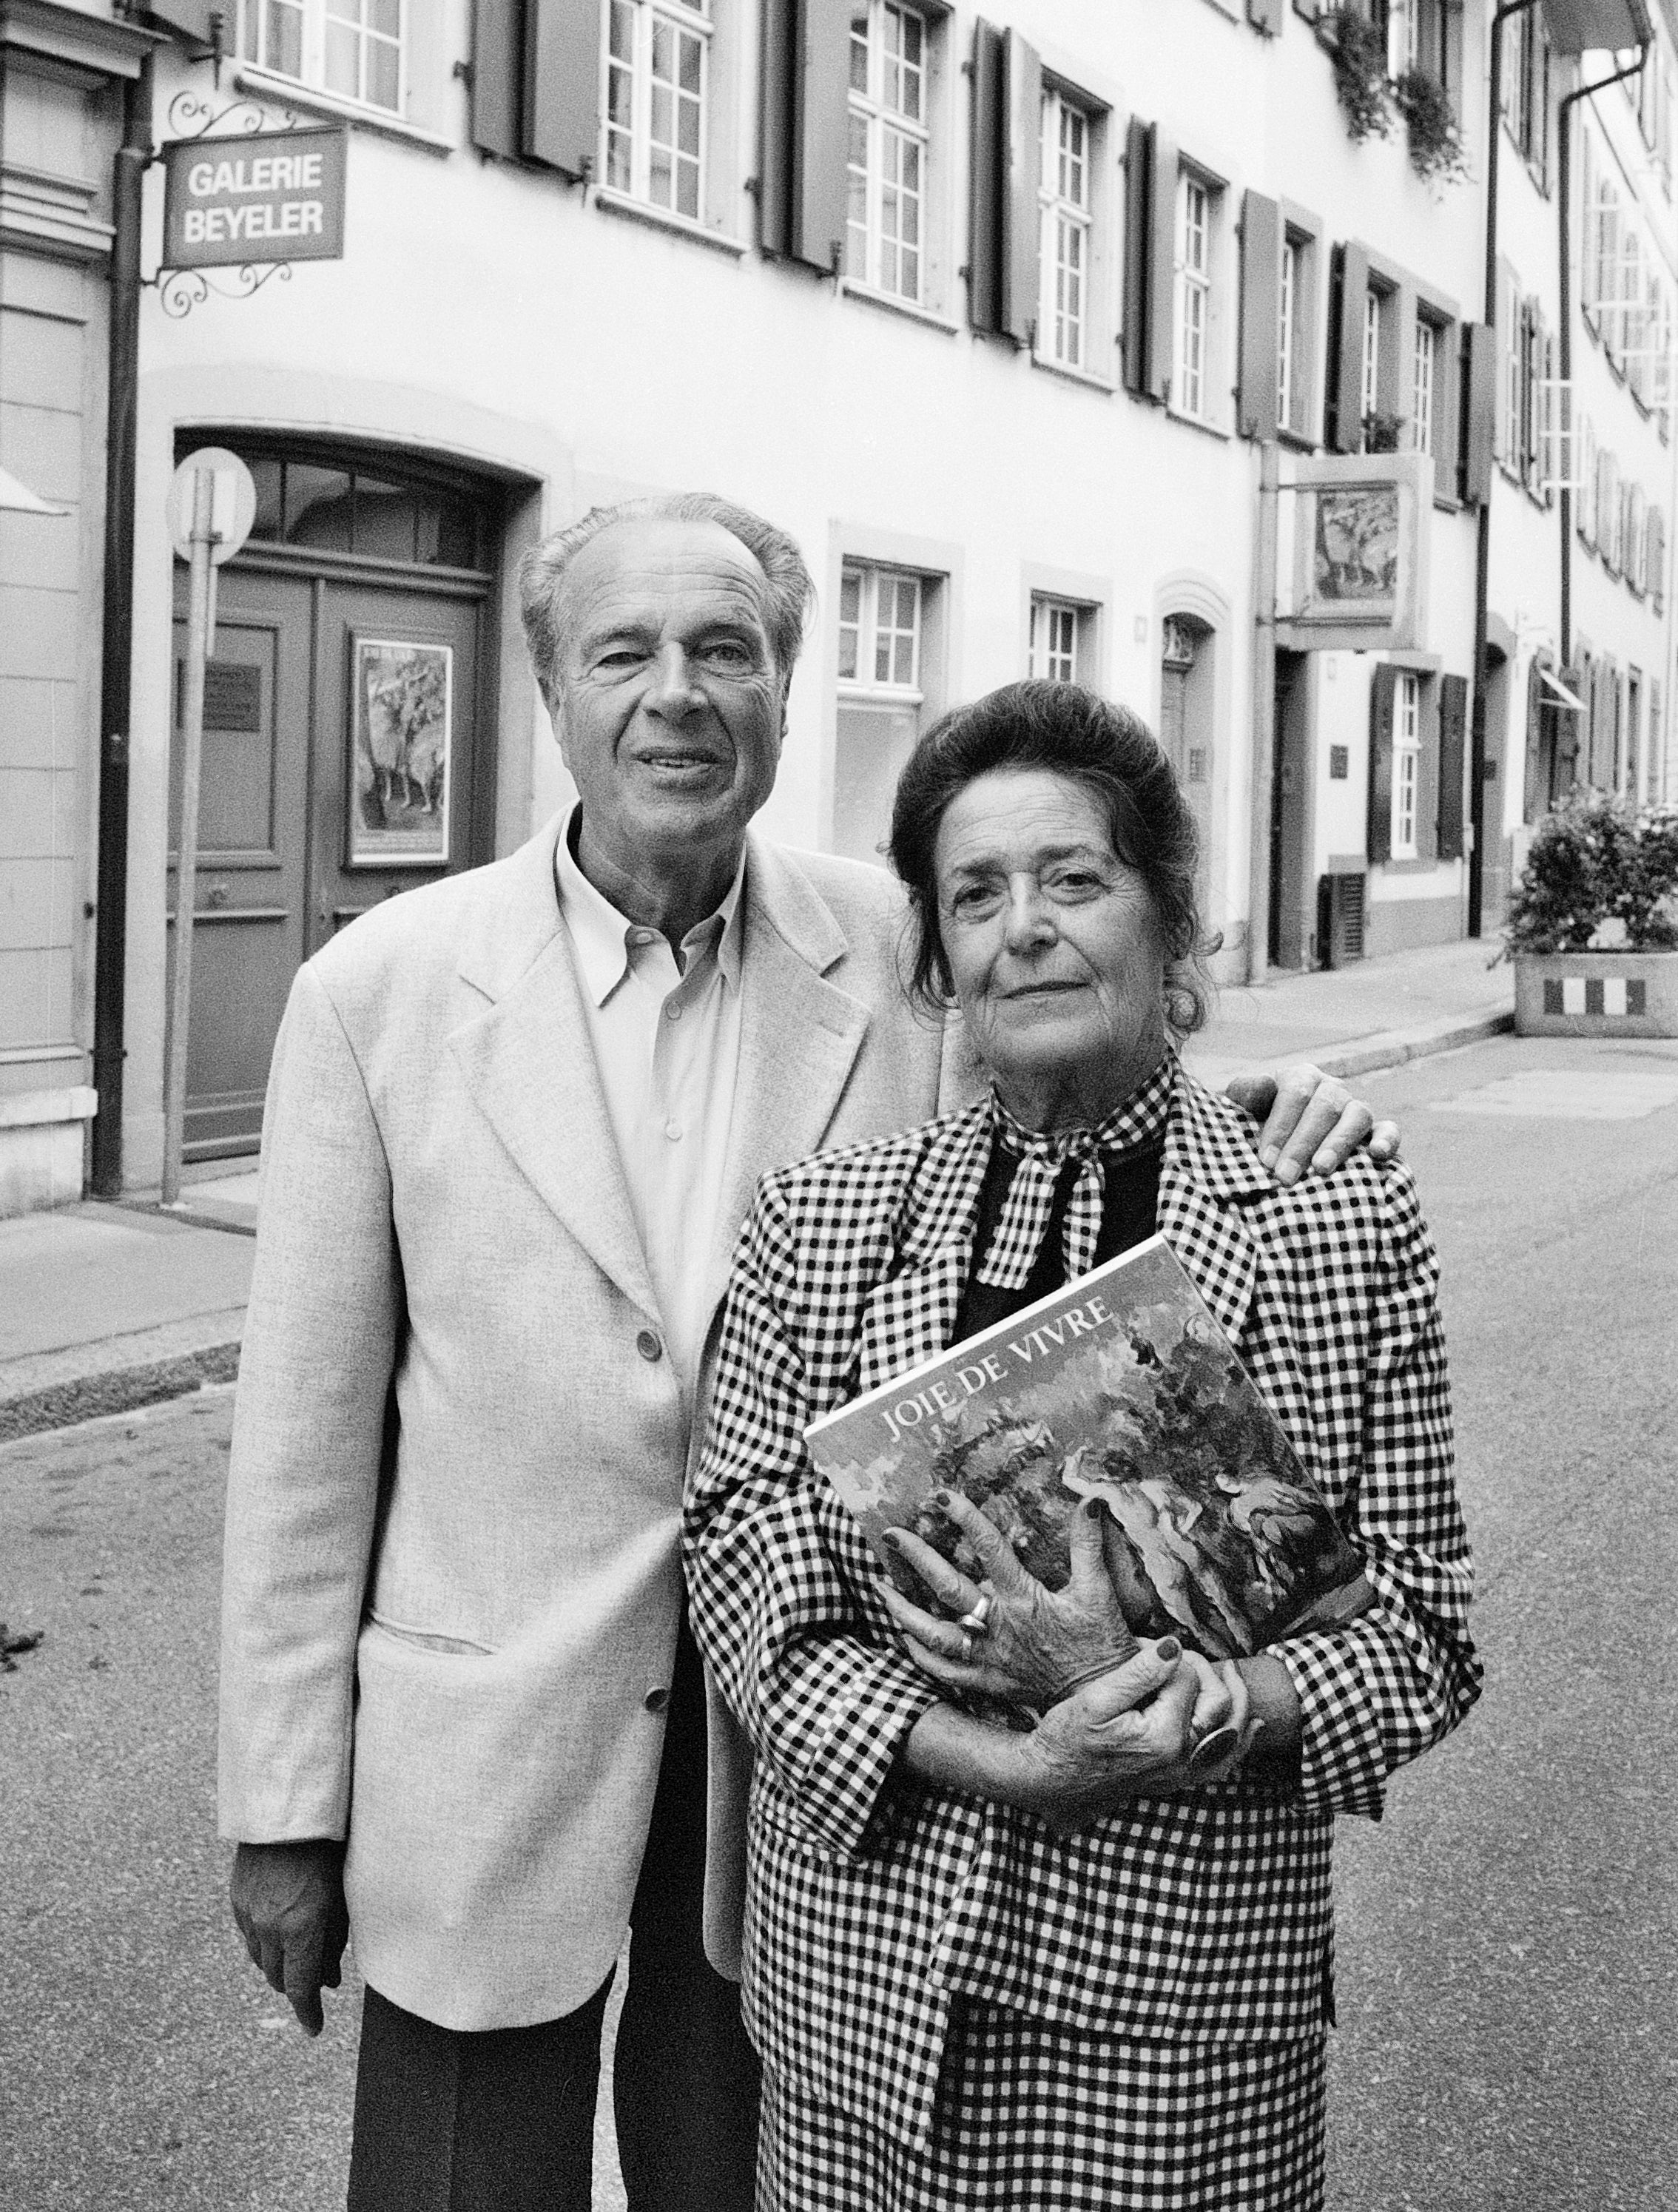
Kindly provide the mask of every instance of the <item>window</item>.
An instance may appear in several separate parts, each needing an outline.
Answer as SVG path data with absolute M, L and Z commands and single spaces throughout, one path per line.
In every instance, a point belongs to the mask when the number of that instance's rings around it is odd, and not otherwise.
M 1033 677 L 1073 684 L 1079 680 L 1079 634 L 1083 610 L 1074 604 L 1034 594 L 1031 605 L 1029 673 Z
M 1618 574 L 1622 561 L 1622 511 L 1616 458 L 1611 452 L 1599 451 L 1596 459 L 1596 520 L 1598 550 L 1610 572 Z
M 378 476 L 334 462 L 329 453 L 319 460 L 284 458 L 245 448 L 258 497 L 251 536 L 256 542 L 344 552 L 401 564 L 480 568 L 489 565 L 489 532 L 480 501 L 459 487 L 381 470 Z
M 1438 362 L 1439 334 L 1435 326 L 1419 315 L 1415 325 L 1412 386 L 1412 441 L 1414 451 L 1430 454 L 1433 450 L 1434 394 Z
M 1587 548 L 1595 548 L 1597 537 L 1598 448 L 1594 427 L 1589 416 L 1584 416 L 1580 424 L 1578 468 L 1577 527 L 1580 538 Z
M 1361 360 L 1360 417 L 1366 427 L 1378 411 L 1379 379 L 1384 303 L 1383 296 L 1372 289 L 1366 292 L 1364 307 L 1364 324 Z
M 1600 176 L 1587 215 L 1587 280 L 1583 313 L 1600 331 L 1611 358 L 1617 358 L 1623 341 L 1617 325 L 1620 296 L 1620 225 L 1617 191 L 1610 179 Z
M 1186 172 L 1178 181 L 1176 233 L 1176 331 L 1175 398 L 1178 411 L 1204 420 L 1209 413 L 1208 350 L 1211 329 L 1212 193 L 1207 184 Z
M 1091 204 L 1092 133 L 1091 116 L 1057 89 L 1047 88 L 1043 95 L 1041 118 L 1041 244 L 1042 298 L 1039 310 L 1038 352 L 1044 357 L 1078 369 L 1087 366 L 1086 326 L 1091 258 Z
M 1499 458 L 1505 469 L 1518 480 L 1523 479 L 1529 426 L 1529 382 L 1530 366 L 1529 319 L 1517 276 L 1505 261 L 1499 267 L 1498 340 L 1500 360 L 1500 410 Z
M 404 111 L 404 0 L 240 0 L 236 42 L 238 56 L 257 66 L 319 88 L 368 106 L 398 114 Z
M 922 297 L 927 129 L 926 120 L 928 32 L 926 19 L 918 10 L 893 0 L 857 0 L 851 15 L 848 141 L 848 196 L 845 268 L 848 276 L 884 294 L 918 303 Z
M 1417 835 L 1420 775 L 1420 682 L 1415 672 L 1400 672 L 1395 685 L 1394 707 L 1390 857 L 1395 860 L 1418 857 Z
M 607 187 L 697 222 L 701 217 L 710 22 L 707 20 L 708 0 L 654 5 L 654 0 L 608 0 L 602 179 Z
M 839 675 L 841 682 L 919 695 L 921 580 L 915 574 L 848 563 L 842 573 L 839 633 Z
M 1505 24 L 1501 102 L 1505 124 L 1518 150 L 1529 163 L 1541 187 L 1547 188 L 1551 52 L 1547 33 L 1539 9 L 1534 8 L 1511 17 Z

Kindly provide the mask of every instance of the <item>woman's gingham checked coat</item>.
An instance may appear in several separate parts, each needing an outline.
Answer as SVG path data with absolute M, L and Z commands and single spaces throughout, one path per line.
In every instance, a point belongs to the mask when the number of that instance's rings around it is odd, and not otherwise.
M 1288 1793 L 1239 1778 L 1215 1790 L 1140 1802 L 1067 1838 L 1022 1812 L 890 1778 L 909 1728 L 939 1694 L 896 1648 L 874 1558 L 838 1498 L 813 1473 L 801 1439 L 808 1422 L 945 1346 L 964 1280 L 991 1132 L 983 1103 L 895 1138 L 808 1159 L 764 1178 L 738 1251 L 716 1371 L 709 1437 L 687 1509 L 687 1558 L 696 1630 L 712 1669 L 756 1746 L 745 1966 L 746 2014 L 767 2064 L 880 2132 L 924 2147 L 953 1999 L 976 2000 L 1068 2028 L 1185 2046 L 1316 2035 L 1328 2013 L 1332 1953 L 1329 1845 L 1335 1813 L 1379 1814 L 1386 1776 L 1447 1733 L 1478 1695 L 1479 1670 L 1465 1628 L 1472 1571 L 1457 1500 L 1435 1260 L 1407 1169 L 1357 1157 L 1334 1177 L 1281 1189 L 1260 1169 L 1244 1116 L 1177 1072 L 1159 1177 L 1158 1224 L 1365 1558 L 1377 1604 L 1345 1630 L 1303 1635 L 1280 1646 L 1304 1709 L 1300 1787 Z

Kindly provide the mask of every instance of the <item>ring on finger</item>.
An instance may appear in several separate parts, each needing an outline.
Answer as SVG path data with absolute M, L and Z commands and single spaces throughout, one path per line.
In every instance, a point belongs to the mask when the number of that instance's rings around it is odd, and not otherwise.
M 973 1654 L 973 1639 L 970 1634 L 964 1632 L 961 1637 L 961 1657 L 964 1663 L 970 1662 Z
M 959 1626 L 974 1636 L 982 1636 L 987 1633 L 993 1601 L 990 1592 L 981 1592 L 972 1608 L 960 1618 Z

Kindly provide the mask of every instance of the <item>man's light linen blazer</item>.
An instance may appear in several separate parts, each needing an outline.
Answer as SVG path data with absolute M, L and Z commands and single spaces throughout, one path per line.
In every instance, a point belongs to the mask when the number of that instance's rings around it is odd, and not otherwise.
M 553 884 L 557 821 L 510 858 L 400 896 L 352 925 L 299 972 L 278 1039 L 264 1121 L 259 1233 L 237 1401 L 227 1521 L 221 1729 L 222 1832 L 251 1841 L 349 1835 L 346 1879 L 357 1963 L 386 1996 L 435 2022 L 462 2030 L 531 2023 L 574 2009 L 605 1979 L 625 1929 L 657 1777 L 679 1613 L 678 1522 L 685 1467 L 702 1439 L 666 1352 L 648 1358 L 662 1331 L 610 1127 Z M 741 1053 L 724 1215 L 712 1250 L 692 1255 L 720 1303 L 736 1235 L 760 1174 L 819 1148 L 918 1125 L 939 1109 L 945 1036 L 904 1005 L 899 978 L 902 896 L 882 872 L 831 859 L 795 858 L 754 835 L 748 842 Z M 746 1770 L 741 1743 L 713 1698 L 706 1930 L 713 1958 L 736 1972 Z M 951 1054 L 943 1103 L 971 1081 Z

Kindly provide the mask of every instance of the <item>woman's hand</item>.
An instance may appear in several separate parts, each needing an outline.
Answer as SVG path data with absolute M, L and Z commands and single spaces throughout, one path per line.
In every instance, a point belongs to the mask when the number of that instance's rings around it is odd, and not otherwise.
M 1064 1832 L 1074 1832 L 1138 1797 L 1164 1796 L 1218 1785 L 1232 1775 L 1255 1731 L 1244 1684 L 1232 1662 L 1215 1664 L 1167 1639 L 1141 1649 L 1135 1660 L 1083 1686 L 1045 1715 L 1024 1742 L 1028 1765 L 1028 1808 Z M 1154 1694 L 1149 1686 L 1159 1668 L 1169 1664 L 1172 1670 Z
M 1042 1712 L 1068 1696 L 1078 1686 L 1133 1657 L 1139 1649 L 1107 1571 L 1101 1528 L 1105 1508 L 1091 1498 L 1073 1515 L 1070 1528 L 1071 1580 L 1065 1589 L 1053 1593 L 1031 1576 L 991 1522 L 960 1492 L 943 1492 L 933 1501 L 965 1537 L 985 1571 L 976 1583 L 911 1531 L 893 1528 L 886 1540 L 954 1619 L 941 1618 L 911 1602 L 888 1583 L 882 1594 L 911 1658 L 933 1680 L 951 1692 L 978 1693 Z M 982 1632 L 964 1627 L 960 1620 L 988 1600 Z

